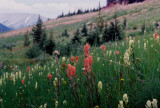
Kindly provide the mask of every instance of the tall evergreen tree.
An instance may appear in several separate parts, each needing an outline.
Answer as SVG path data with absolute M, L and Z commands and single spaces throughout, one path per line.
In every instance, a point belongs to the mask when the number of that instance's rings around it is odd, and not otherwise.
M 53 53 L 53 51 L 55 47 L 55 43 L 53 39 L 53 32 L 51 30 L 50 34 L 50 38 L 51 39 L 47 40 L 45 47 L 46 54 L 47 53 L 50 55 L 54 54 Z
M 39 46 L 44 52 L 45 50 L 47 40 L 47 36 L 46 29 L 44 29 L 42 33 L 40 39 Z
M 127 26 L 127 21 L 126 16 L 123 20 L 123 30 L 125 30 Z
M 124 32 L 122 28 L 117 19 L 117 17 L 116 13 L 115 13 L 113 21 L 111 22 L 109 27 L 107 28 L 105 28 L 105 33 L 104 31 L 103 37 L 104 41 L 108 42 L 109 41 L 121 40 L 124 34 Z
M 67 29 L 65 29 L 65 30 L 62 34 L 62 36 L 70 37 L 69 36 Z
M 96 45 L 100 45 L 101 44 L 99 35 L 99 31 L 96 29 L 97 30 L 93 31 L 87 36 L 86 43 L 89 43 L 91 46 Z
M 81 29 L 82 36 L 87 36 L 88 35 L 88 31 L 86 25 L 87 24 L 84 24 L 82 30 Z
M 29 38 L 29 34 L 28 29 L 25 35 L 24 46 L 29 46 L 30 42 Z
M 79 43 L 81 43 L 81 39 L 79 29 L 76 30 L 78 31 L 76 31 L 72 40 L 72 44 Z
M 101 7 L 99 2 L 99 5 L 98 12 L 99 10 L 98 15 L 96 23 L 97 21 L 97 27 L 100 33 L 102 33 L 104 26 L 104 16 L 102 16 L 101 11 L 100 7 L 101 9 Z
M 111 40 L 111 38 L 109 34 L 109 32 L 108 25 L 106 24 L 104 29 L 103 36 L 103 42 L 107 42 Z
M 32 29 L 33 40 L 34 44 L 40 44 L 41 38 L 43 31 L 43 26 L 44 28 L 43 22 L 40 16 L 39 16 L 37 21 L 36 24 Z

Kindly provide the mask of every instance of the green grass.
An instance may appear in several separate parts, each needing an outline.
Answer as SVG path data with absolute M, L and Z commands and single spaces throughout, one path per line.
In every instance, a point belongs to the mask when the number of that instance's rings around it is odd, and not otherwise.
M 149 100 L 155 99 L 159 100 L 160 80 L 159 81 L 160 76 L 159 72 L 160 68 L 159 59 L 160 61 L 160 52 L 159 42 L 155 41 L 151 35 L 143 37 L 136 37 L 133 50 L 135 57 L 136 66 L 132 61 L 132 57 L 130 55 L 130 63 L 131 63 L 129 67 L 124 66 L 124 62 L 123 57 L 125 52 L 129 47 L 128 41 L 124 40 L 120 42 L 106 43 L 106 51 L 104 52 L 99 48 L 94 47 L 90 49 L 90 53 L 93 58 L 93 64 L 92 66 L 93 74 L 95 77 L 95 83 L 93 91 L 98 89 L 97 85 L 99 81 L 102 81 L 103 87 L 101 93 L 97 95 L 101 98 L 97 100 L 96 92 L 94 92 L 94 99 L 92 99 L 93 105 L 94 106 L 98 105 L 103 108 L 112 107 L 117 107 L 119 100 L 122 100 L 124 93 L 127 93 L 129 97 L 129 105 L 131 108 L 140 107 L 144 107 L 148 99 Z M 62 61 L 60 57 L 58 65 L 54 59 L 50 62 L 48 62 L 44 65 L 32 65 L 30 74 L 27 70 L 27 66 L 21 69 L 12 67 L 12 68 L 7 75 L 6 71 L 1 77 L 2 84 L 0 87 L 1 95 L 3 100 L 2 104 L 4 108 L 12 106 L 14 108 L 21 107 L 25 107 L 26 104 L 29 107 L 38 107 L 47 103 L 48 108 L 51 108 L 55 106 L 55 100 L 57 100 L 59 108 L 77 107 L 78 104 L 75 100 L 72 89 L 70 85 L 71 83 L 68 78 L 66 74 L 66 68 L 62 70 Z M 83 54 L 78 53 L 77 55 L 80 58 L 79 63 L 74 65 L 76 68 L 76 76 L 75 81 L 77 85 L 76 87 L 78 98 L 80 103 L 79 107 L 89 107 L 87 100 L 88 95 L 86 82 L 86 77 L 83 73 L 82 69 L 84 64 L 83 59 L 84 59 Z M 62 81 L 59 87 L 59 94 L 57 96 L 58 90 L 57 92 L 58 88 L 53 85 L 53 80 L 57 77 L 56 73 L 59 72 L 60 76 L 68 83 L 64 84 Z M 73 65 L 70 61 L 70 58 L 66 58 L 68 59 L 63 63 L 67 64 L 71 63 Z M 51 74 L 53 76 L 50 81 L 47 74 Z M 35 91 L 35 85 L 36 81 L 38 83 L 38 87 Z M 21 81 L 24 76 L 25 84 L 23 85 Z M 67 103 L 65 106 L 62 102 L 66 99 Z M 120 51 L 120 55 L 116 55 L 116 51 Z M 144 48 L 144 43 L 147 43 L 146 50 Z M 16 81 L 14 86 L 13 80 L 14 76 Z M 96 58 L 100 58 L 99 62 Z M 5 69 L 1 69 L 1 71 L 5 71 Z M 121 82 L 121 78 L 125 79 Z M 20 74 L 20 70 L 21 72 L 21 77 Z M 111 54 L 108 53 L 111 52 Z
M 145 107 L 147 100 L 155 99 L 160 100 L 160 79 L 160 61 L 160 53 L 159 40 L 157 41 L 153 39 L 153 35 L 154 31 L 151 30 L 153 22 L 160 17 L 159 2 L 150 4 L 146 4 L 142 6 L 130 8 L 131 9 L 125 10 L 123 9 L 117 10 L 117 16 L 122 17 L 128 14 L 127 20 L 128 26 L 126 30 L 126 35 L 129 36 L 135 37 L 135 39 L 133 51 L 134 55 L 134 60 L 130 55 L 130 66 L 126 67 L 124 64 L 124 59 L 123 59 L 125 52 L 129 47 L 129 42 L 124 39 L 124 40 L 116 42 L 110 42 L 105 44 L 106 48 L 105 53 L 98 47 L 91 47 L 90 52 L 93 58 L 93 64 L 92 66 L 93 74 L 95 77 L 95 84 L 93 84 L 93 88 L 88 92 L 93 92 L 93 97 L 90 102 L 93 103 L 93 107 L 98 105 L 102 108 L 107 108 L 118 107 L 119 101 L 123 99 L 123 94 L 126 93 L 129 97 L 129 102 L 128 104 L 130 108 L 141 108 Z M 20 35 L 6 38 L 0 38 L 0 46 L 5 43 L 9 44 L 13 43 L 16 44 L 12 51 L 5 49 L 0 49 L 0 60 L 3 64 L 3 66 L 0 70 L 0 97 L 4 100 L 0 105 L 3 108 L 21 108 L 25 107 L 30 108 L 37 108 L 41 105 L 47 104 L 47 108 L 51 108 L 55 107 L 55 101 L 58 101 L 58 108 L 66 108 L 78 107 L 89 108 L 88 99 L 87 82 L 87 78 L 84 74 L 82 68 L 84 68 L 83 46 L 78 46 L 78 52 L 74 55 L 79 56 L 79 63 L 74 65 L 70 60 L 70 57 L 66 58 L 66 62 L 62 62 L 62 58 L 59 58 L 58 63 L 51 57 L 46 61 L 41 63 L 35 64 L 31 64 L 31 61 L 26 57 L 25 52 L 28 48 L 24 48 L 23 45 L 24 36 Z M 48 35 L 51 30 L 53 31 L 56 43 L 64 44 L 68 42 L 72 39 L 73 35 L 77 28 L 82 28 L 84 23 L 90 22 L 95 23 L 96 18 L 92 16 L 92 18 L 76 23 L 68 25 L 61 25 L 47 31 Z M 68 78 L 66 74 L 66 67 L 62 70 L 62 63 L 68 64 L 70 63 L 76 67 L 76 76 L 75 80 L 77 93 L 74 92 L 71 86 L 72 84 Z M 54 86 L 53 82 L 57 76 L 58 71 L 60 75 L 60 84 L 59 88 Z M 110 21 L 113 17 L 113 10 L 107 14 L 101 14 L 105 16 L 105 21 Z M 143 35 L 140 33 L 141 27 L 144 22 L 146 24 L 147 32 Z M 66 28 L 70 34 L 69 38 L 59 36 Z M 100 82 L 101 80 L 103 85 L 101 93 L 96 92 L 99 80 Z M 132 14 L 139 12 L 145 9 L 148 11 L 137 14 L 133 17 Z M 52 79 L 49 81 L 48 74 L 52 74 Z M 28 66 L 31 67 L 31 72 L 26 71 Z M 38 83 L 38 87 L 35 91 L 35 85 L 36 81 Z M 120 51 L 120 55 L 116 55 L 116 51 Z M 63 100 L 67 100 L 67 104 L 63 104 Z M 25 84 L 22 84 L 23 77 L 25 81 Z M 146 43 L 146 51 L 144 48 L 144 43 Z M 73 18 L 66 20 L 70 21 L 75 19 Z M 120 18 L 121 24 L 124 18 Z M 133 30 L 136 26 L 137 30 Z M 30 36 L 30 40 L 32 40 L 32 36 Z M 15 85 L 13 80 L 15 77 Z M 98 62 L 97 58 L 101 59 Z M 160 106 L 159 101 L 157 106 Z M 125 81 L 121 81 L 122 78 Z M 58 24 L 59 22 L 53 23 Z M 61 80 L 63 77 L 64 81 Z M 91 82 L 88 84 L 92 85 Z M 66 81 L 66 84 L 63 82 Z M 77 101 L 78 98 L 79 104 Z

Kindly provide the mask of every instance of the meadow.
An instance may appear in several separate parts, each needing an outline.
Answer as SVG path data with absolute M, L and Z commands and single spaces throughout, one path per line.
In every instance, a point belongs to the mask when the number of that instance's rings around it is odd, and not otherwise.
M 141 108 L 145 107 L 152 108 L 148 106 L 151 105 L 150 100 L 152 103 L 152 107 L 157 108 L 160 103 L 156 103 L 160 96 L 159 89 L 160 91 L 160 82 L 159 78 L 160 76 L 159 72 L 160 68 L 159 60 L 160 60 L 159 54 L 160 48 L 159 37 L 155 33 L 154 36 L 151 35 L 143 37 L 134 37 L 136 38 L 128 37 L 124 41 L 111 42 L 106 44 L 99 47 L 91 47 L 87 44 L 83 47 L 79 49 L 82 53 L 75 56 L 57 58 L 58 52 L 55 52 L 55 59 L 43 65 L 37 64 L 30 66 L 26 66 L 22 69 L 15 65 L 10 66 L 10 71 L 6 72 L 5 70 L 6 66 L 1 66 L 1 71 L 5 71 L 0 80 L 0 97 L 1 95 L 0 103 L 2 108 L 15 108 L 19 107 L 28 108 L 50 108 L 54 107 L 57 108 L 84 107 L 86 108 L 91 107 L 100 108 L 98 107 L 105 108 L 109 107 L 112 108 L 116 107 L 123 108 Z M 123 106 L 121 105 L 123 100 Z
M 44 57 L 44 61 L 37 62 L 32 59 L 27 59 L 26 52 L 33 44 L 33 35 L 28 36 L 31 42 L 30 46 L 24 47 L 24 34 L 8 37 L 0 38 L 0 108 L 78 108 L 151 108 L 158 108 L 160 105 L 159 103 L 160 97 L 160 34 L 158 26 L 160 26 L 159 1 L 154 0 L 148 2 L 140 3 L 124 6 L 116 7 L 106 10 L 102 10 L 101 13 L 104 19 L 105 23 L 109 23 L 114 17 L 113 13 L 117 13 L 117 19 L 122 26 L 125 17 L 127 20 L 127 25 L 125 29 L 125 36 L 122 40 L 104 43 L 100 46 L 92 46 L 87 43 L 85 43 L 86 37 L 81 38 L 82 43 L 77 47 L 73 47 L 69 56 L 60 54 L 63 52 L 58 52 L 61 48 L 60 44 L 64 46 L 71 41 L 77 28 L 81 30 L 84 24 L 87 24 L 88 30 L 89 32 L 89 26 L 96 24 L 97 13 L 92 13 L 62 18 L 44 23 L 47 28 L 47 36 L 52 30 L 54 39 L 57 47 L 55 48 L 54 55 L 50 56 L 46 55 L 43 52 L 40 56 Z M 66 37 L 61 36 L 65 29 L 67 29 L 70 36 Z M 1 47 L 4 45 L 15 45 L 12 50 Z M 145 28 L 142 34 L 143 24 Z

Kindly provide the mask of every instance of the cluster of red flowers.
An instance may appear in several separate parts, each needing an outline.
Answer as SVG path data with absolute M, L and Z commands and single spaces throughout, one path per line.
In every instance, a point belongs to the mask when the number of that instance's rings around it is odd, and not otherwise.
M 119 51 L 116 51 L 116 54 L 119 55 Z
M 102 45 L 101 47 L 102 51 L 105 51 L 106 48 L 105 45 Z
M 84 46 L 84 58 L 85 56 L 84 63 L 84 67 L 86 72 L 91 72 L 91 68 L 92 66 L 93 60 L 92 56 L 89 55 L 89 51 L 90 47 L 88 43 Z
M 89 51 L 90 47 L 88 43 L 84 46 L 84 56 L 86 59 L 89 55 Z
M 157 33 L 156 33 L 153 35 L 155 39 L 160 37 L 159 36 Z
M 77 55 L 76 57 L 72 56 L 71 58 L 71 62 L 75 62 L 74 61 L 77 63 L 78 63 L 79 57 Z
M 30 67 L 27 67 L 27 71 L 30 72 Z
M 49 73 L 48 77 L 51 81 L 52 78 L 52 75 L 50 74 Z
M 71 77 L 75 76 L 76 71 L 76 67 L 71 65 L 72 64 L 68 64 L 67 73 L 68 78 L 71 79 Z
M 92 66 L 93 60 L 92 56 L 88 56 L 85 60 L 84 58 L 84 65 L 85 71 L 90 72 L 91 72 L 91 68 Z
M 23 78 L 22 80 L 22 84 L 24 85 L 25 84 L 25 80 Z
M 65 69 L 66 65 L 65 63 L 62 63 L 62 69 Z

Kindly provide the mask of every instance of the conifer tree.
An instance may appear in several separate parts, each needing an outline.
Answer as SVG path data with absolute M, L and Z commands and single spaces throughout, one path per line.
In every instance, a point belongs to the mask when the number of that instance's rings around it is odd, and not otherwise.
M 34 44 L 40 44 L 41 43 L 40 40 L 41 42 L 41 37 L 43 33 L 43 29 L 44 25 L 43 27 L 43 22 L 40 16 L 39 16 L 37 21 L 36 24 L 32 29 L 33 40 Z
M 86 25 L 87 24 L 84 24 L 82 30 L 81 29 L 82 36 L 87 36 L 88 35 L 88 31 Z
M 29 46 L 30 45 L 29 34 L 28 29 L 25 35 L 24 46 Z
M 76 30 L 78 31 L 76 31 L 72 40 L 72 44 L 79 43 L 81 43 L 81 39 L 79 29 Z
M 53 53 L 54 48 L 55 50 L 55 43 L 53 39 L 53 32 L 51 30 L 50 34 L 50 38 L 51 39 L 47 40 L 45 48 L 46 53 L 48 53 L 50 55 L 54 54 Z
M 106 29 L 104 34 L 103 33 L 103 38 L 106 42 L 109 41 L 121 40 L 124 35 L 124 32 L 122 28 L 117 19 L 117 17 L 116 13 L 115 13 L 113 21 L 111 22 L 109 28 L 108 27 L 108 32 L 105 32 L 107 31 L 107 27 Z
M 126 16 L 123 20 L 123 30 L 125 30 L 127 26 L 127 21 Z

